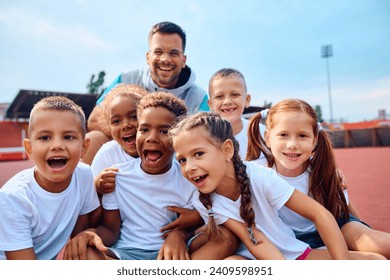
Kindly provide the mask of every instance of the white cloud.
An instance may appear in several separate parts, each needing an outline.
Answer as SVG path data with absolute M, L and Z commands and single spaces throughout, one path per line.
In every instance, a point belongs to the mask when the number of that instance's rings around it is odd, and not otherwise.
M 48 21 L 43 18 L 27 12 L 23 10 L 14 8 L 6 8 L 1 10 L 0 11 L 0 23 L 9 29 L 9 34 L 17 35 L 18 34 L 33 41 L 39 40 L 41 44 L 48 43 L 58 47 L 58 46 L 70 48 L 83 48 L 88 50 L 101 51 L 112 51 L 116 49 L 114 45 L 101 39 L 99 36 L 82 26 L 64 26 Z
M 354 121 L 369 120 L 376 118 L 379 110 L 384 108 L 389 114 L 390 110 L 390 76 L 385 78 L 362 81 L 355 81 L 345 84 L 341 87 L 333 88 L 331 94 L 334 119 L 339 120 L 354 122 Z M 329 97 L 327 89 L 321 88 L 312 88 L 300 90 L 287 88 L 279 89 L 267 89 L 260 93 L 251 94 L 252 99 L 251 104 L 257 106 L 262 106 L 265 100 L 274 104 L 285 98 L 298 98 L 306 101 L 313 106 L 320 105 L 322 110 L 323 117 L 328 119 L 330 115 Z

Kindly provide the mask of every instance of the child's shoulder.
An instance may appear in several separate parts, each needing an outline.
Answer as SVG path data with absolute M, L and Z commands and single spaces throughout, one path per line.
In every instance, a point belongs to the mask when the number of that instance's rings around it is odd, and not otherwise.
M 121 150 L 121 147 L 119 143 L 114 140 L 112 140 L 103 144 L 99 150 L 98 149 L 97 155 L 101 155 L 103 154 L 107 155 L 116 154 Z
M 90 172 L 91 170 L 91 166 L 87 164 L 80 161 L 77 165 L 75 169 L 75 171 L 78 171 L 79 170 L 83 172 Z
M 113 149 L 120 148 L 120 144 L 114 140 L 110 140 L 112 141 L 109 141 L 103 144 L 101 148 L 101 149 L 105 150 L 108 149 L 108 150 Z
M 280 181 L 282 180 L 278 175 L 276 171 L 272 168 L 265 166 L 261 163 L 261 159 L 254 161 L 245 161 L 244 163 L 247 167 L 247 173 L 249 178 L 253 181 L 253 180 L 272 181 Z
M 76 177 L 77 178 L 76 181 L 81 181 L 79 182 L 86 180 L 93 180 L 93 174 L 91 166 L 87 164 L 80 161 L 73 172 L 73 179 L 71 180 L 75 180 Z
M 0 188 L 0 192 L 2 191 L 6 191 L 15 190 L 20 188 L 27 187 L 32 183 L 35 182 L 34 175 L 34 171 L 35 167 L 31 167 L 31 168 L 26 169 L 19 172 L 12 177 L 1 187 Z
M 266 167 L 266 164 L 264 164 L 263 160 L 259 158 L 259 159 L 254 160 L 250 161 L 244 161 L 245 166 L 246 164 L 247 170 L 248 172 L 253 171 L 259 170 L 263 170 L 264 172 L 268 172 L 271 168 Z
M 133 160 L 129 160 L 124 162 L 118 163 L 113 164 L 113 166 L 118 168 L 120 173 L 131 172 L 132 172 L 136 169 L 135 168 L 139 167 L 140 170 L 141 159 L 139 158 L 133 158 Z

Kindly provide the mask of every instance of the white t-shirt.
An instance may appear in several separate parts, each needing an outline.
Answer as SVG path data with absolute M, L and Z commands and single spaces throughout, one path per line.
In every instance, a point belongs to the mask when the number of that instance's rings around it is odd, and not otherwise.
M 255 220 L 256 228 L 264 233 L 270 240 L 282 253 L 288 259 L 295 259 L 301 255 L 309 245 L 295 238 L 293 230 L 283 222 L 278 215 L 278 210 L 288 201 L 295 189 L 278 176 L 274 170 L 256 164 L 251 162 L 245 162 L 247 168 L 247 172 L 251 182 L 251 188 L 253 208 L 255 215 Z M 233 201 L 225 197 L 212 192 L 212 207 L 217 224 L 222 224 L 230 218 L 244 223 L 244 221 L 240 216 L 241 196 L 237 201 Z M 199 199 L 198 196 L 194 196 L 194 205 L 206 223 L 208 220 L 208 212 Z M 243 243 L 235 254 L 251 259 L 255 258 L 247 249 Z
M 175 160 L 169 171 L 163 174 L 147 174 L 140 168 L 141 159 L 139 158 L 133 161 L 124 163 L 120 165 L 116 165 L 120 170 L 116 176 L 116 187 L 114 192 L 108 194 L 104 194 L 102 202 L 104 210 L 115 210 L 119 208 L 122 222 L 121 227 L 121 234 L 114 248 L 135 248 L 149 250 L 159 250 L 164 241 L 161 235 L 160 228 L 176 219 L 176 213 L 172 212 L 167 209 L 168 206 L 175 206 L 189 209 L 193 209 L 192 200 L 196 190 L 194 186 L 188 181 L 184 177 L 181 173 L 179 164 Z
M 314 223 L 310 220 L 296 213 L 288 208 L 284 206 L 279 211 L 279 215 L 284 222 L 288 225 L 298 234 L 316 231 L 317 230 Z M 306 169 L 306 171 L 300 175 L 296 177 L 287 177 L 277 173 L 280 177 L 286 181 L 300 191 L 308 195 L 309 187 L 309 173 Z M 263 166 L 267 165 L 266 159 L 258 159 L 253 161 Z M 348 205 L 349 202 L 347 190 L 344 190 L 344 194 Z M 276 171 L 275 166 L 271 167 Z
M 73 230 L 79 215 L 83 215 L 95 210 L 100 204 L 93 183 L 93 176 L 90 167 L 83 163 L 79 163 L 74 172 L 69 186 L 62 193 L 54 193 L 48 192 L 39 186 L 34 177 L 34 171 L 35 167 L 21 171 L 8 181 L 0 190 L 0 259 L 5 257 L 4 251 L 14 251 L 33 247 L 36 254 L 37 258 L 43 260 L 54 259 L 67 242 Z
M 244 161 L 246 157 L 248 146 L 248 134 L 249 120 L 242 118 L 243 127 L 241 131 L 237 134 L 236 133 L 235 138 L 239 143 L 239 154 L 242 160 Z M 263 124 L 259 124 L 260 133 L 264 139 L 265 126 Z M 260 158 L 264 157 L 263 153 L 262 155 L 261 153 Z
M 119 164 L 136 159 L 127 153 L 126 153 L 122 146 L 115 141 L 116 140 L 112 140 L 102 145 L 102 146 L 98 151 L 95 156 L 91 165 L 92 170 L 94 177 L 100 174 L 102 170 L 106 168 L 111 167 L 115 164 Z

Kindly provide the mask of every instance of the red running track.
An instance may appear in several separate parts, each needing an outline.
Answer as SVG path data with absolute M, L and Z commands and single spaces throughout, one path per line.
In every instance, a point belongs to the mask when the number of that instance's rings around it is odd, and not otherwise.
M 390 147 L 377 147 L 373 148 L 361 148 L 335 149 L 336 160 L 340 168 L 347 177 L 348 183 L 348 190 L 350 199 L 357 208 L 363 220 L 373 228 L 383 231 L 390 232 L 390 180 L 389 176 L 390 166 Z M 2 186 L 5 182 L 19 171 L 29 167 L 33 166 L 33 162 L 28 159 L 23 161 L 12 161 L 0 162 L 0 186 Z
M 362 220 L 375 229 L 383 231 L 390 232 L 390 182 L 389 178 L 390 168 L 390 147 L 374 147 L 370 148 L 361 148 L 335 149 L 336 156 L 336 160 L 340 168 L 347 177 L 348 185 L 348 191 L 351 201 L 357 208 L 361 216 Z

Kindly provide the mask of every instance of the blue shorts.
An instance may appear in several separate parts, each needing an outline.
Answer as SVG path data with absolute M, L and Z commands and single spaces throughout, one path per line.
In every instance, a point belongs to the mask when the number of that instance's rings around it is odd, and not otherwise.
M 120 260 L 156 260 L 158 256 L 159 250 L 147 250 L 135 248 L 116 248 L 110 247 L 109 250 Z
M 310 245 L 311 248 L 316 249 L 314 248 L 319 248 L 325 246 L 325 245 L 320 236 L 317 230 L 314 231 L 306 233 L 299 233 L 295 232 L 296 238 Z M 349 215 L 349 219 L 341 218 L 336 219 L 337 222 L 340 229 L 346 224 L 354 221 L 359 222 L 369 227 L 371 227 L 365 223 L 352 215 Z
M 134 248 L 118 248 L 110 247 L 109 250 L 120 260 L 156 260 L 158 256 L 159 250 L 149 250 Z M 191 244 L 191 243 L 196 237 L 200 235 L 200 234 L 193 236 L 190 240 L 188 240 L 186 244 L 188 249 Z

